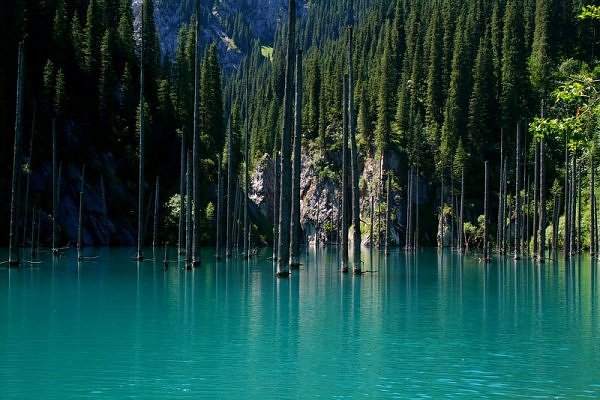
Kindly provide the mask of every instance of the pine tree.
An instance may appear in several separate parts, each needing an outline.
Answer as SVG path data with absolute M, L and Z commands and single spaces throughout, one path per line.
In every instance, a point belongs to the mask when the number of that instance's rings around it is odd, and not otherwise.
M 504 20 L 502 48 L 501 91 L 500 102 L 502 117 L 503 127 L 512 130 L 524 113 L 525 99 L 525 95 L 527 91 L 526 59 L 523 41 L 523 28 L 522 11 L 517 0 L 508 0 Z
M 535 28 L 533 40 L 532 51 L 529 60 L 529 68 L 532 86 L 539 91 L 543 96 L 546 92 L 548 87 L 552 62 L 550 51 L 550 17 L 551 7 L 550 0 L 536 0 L 535 24 Z

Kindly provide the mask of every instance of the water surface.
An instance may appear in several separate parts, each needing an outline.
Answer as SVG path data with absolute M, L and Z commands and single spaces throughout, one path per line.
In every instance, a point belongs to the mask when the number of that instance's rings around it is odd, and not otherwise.
M 488 267 L 479 263 L 476 255 L 459 256 L 448 251 L 424 250 L 416 254 L 393 252 L 387 259 L 378 253 L 363 252 L 364 269 L 373 271 L 358 277 L 338 273 L 338 253 L 332 249 L 306 252 L 302 260 L 304 266 L 289 279 L 277 279 L 266 250 L 249 262 L 239 258 L 216 262 L 213 249 L 203 249 L 202 267 L 188 272 L 172 263 L 166 272 L 161 261 L 131 262 L 132 249 L 89 249 L 99 259 L 78 264 L 74 250 L 58 261 L 43 253 L 41 263 L 12 269 L 0 268 L 0 386 L 3 399 L 121 398 L 391 398 L 447 398 L 500 397 L 549 398 L 600 397 L 600 304 L 598 267 L 585 256 L 569 265 L 551 261 L 541 266 L 532 262 L 495 259 Z M 0 250 L 3 260 L 7 250 Z

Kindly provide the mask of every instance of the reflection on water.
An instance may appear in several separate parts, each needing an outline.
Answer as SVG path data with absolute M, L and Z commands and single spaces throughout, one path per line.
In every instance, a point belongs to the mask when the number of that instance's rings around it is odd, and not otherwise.
M 364 250 L 364 276 L 339 273 L 339 254 L 334 248 L 305 251 L 301 268 L 288 279 L 277 279 L 267 251 L 256 258 L 215 261 L 212 249 L 205 249 L 201 268 L 189 272 L 173 263 L 164 271 L 161 256 L 141 263 L 131 261 L 132 249 L 91 249 L 99 259 L 78 264 L 74 252 L 58 260 L 42 254 L 41 263 L 14 269 L 0 268 L 0 320 L 0 384 L 5 398 L 119 397 L 172 397 L 179 394 L 208 398 L 401 397 L 600 397 L 600 372 L 598 266 L 585 255 L 567 264 L 552 259 L 541 265 L 530 260 L 494 259 L 488 266 L 479 262 L 477 255 L 431 250 L 409 253 L 397 250 L 388 256 Z

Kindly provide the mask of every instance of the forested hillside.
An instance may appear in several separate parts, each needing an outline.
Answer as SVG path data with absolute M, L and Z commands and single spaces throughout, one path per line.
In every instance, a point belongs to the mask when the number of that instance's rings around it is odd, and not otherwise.
M 373 197 L 383 202 L 383 175 L 390 175 L 397 208 L 406 208 L 409 169 L 418 170 L 416 201 L 422 205 L 421 243 L 435 245 L 439 227 L 438 213 L 456 221 L 462 168 L 466 177 L 466 220 L 473 224 L 472 238 L 477 236 L 477 217 L 483 213 L 484 161 L 491 162 L 492 210 L 497 213 L 500 179 L 504 170 L 514 200 L 516 168 L 521 171 L 522 211 L 532 214 L 534 177 L 535 135 L 546 139 L 546 190 L 550 213 L 559 208 L 555 200 L 565 181 L 564 142 L 578 165 L 589 165 L 598 126 L 597 103 L 585 114 L 589 91 L 597 90 L 598 20 L 578 17 L 584 6 L 598 2 L 578 0 L 340 0 L 304 2 L 297 26 L 296 44 L 304 50 L 303 121 L 304 153 L 322 181 L 339 186 L 342 122 L 342 81 L 347 69 L 347 26 L 354 26 L 354 100 L 361 168 L 377 165 L 376 180 L 361 180 L 361 202 Z M 131 244 L 133 235 L 137 169 L 137 118 L 139 111 L 140 42 L 144 44 L 147 191 L 152 191 L 155 176 L 162 182 L 160 204 L 170 204 L 164 211 L 177 212 L 173 197 L 180 192 L 180 139 L 192 140 L 195 39 L 190 7 L 181 6 L 178 19 L 189 23 L 170 29 L 180 31 L 173 56 L 163 57 L 152 1 L 146 0 L 143 12 L 143 41 L 134 35 L 134 17 L 130 0 L 51 0 L 47 1 L 11 0 L 0 3 L 0 126 L 0 208 L 0 229 L 8 232 L 18 42 L 25 40 L 25 66 L 22 184 L 23 193 L 27 176 L 31 175 L 31 203 L 41 210 L 46 221 L 51 218 L 50 139 L 53 119 L 57 126 L 58 157 L 64 164 L 64 196 L 75 200 L 81 165 L 87 163 L 90 192 L 100 195 L 100 180 L 106 181 L 106 202 L 100 205 L 86 237 L 90 243 Z M 281 130 L 284 71 L 285 12 L 279 14 L 273 42 L 261 41 L 244 18 L 242 6 L 228 34 L 244 50 L 240 64 L 222 71 L 216 44 L 202 43 L 200 126 L 203 225 L 207 228 L 202 240 L 212 244 L 218 156 L 229 163 L 230 157 L 224 150 L 226 125 L 231 114 L 234 149 L 231 159 L 241 175 L 245 114 L 242 106 L 248 81 L 248 126 L 250 134 L 250 167 L 258 166 L 264 155 L 275 155 Z M 63 241 L 72 240 L 69 200 L 62 211 Z M 556 89 L 566 90 L 564 84 L 590 78 L 566 96 L 558 96 Z M 517 130 L 521 134 L 522 162 L 515 167 Z M 401 214 L 396 214 L 397 244 L 403 245 Z M 209 11 L 203 1 L 201 27 L 206 32 Z M 588 188 L 588 169 L 582 169 L 579 187 Z M 567 128 L 559 123 L 571 115 L 576 121 Z M 590 207 L 585 199 L 578 208 Z M 33 134 L 31 158 L 28 145 Z

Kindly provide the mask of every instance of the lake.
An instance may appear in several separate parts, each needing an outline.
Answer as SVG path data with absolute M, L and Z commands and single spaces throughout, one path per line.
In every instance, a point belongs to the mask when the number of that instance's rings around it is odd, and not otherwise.
M 569 264 L 550 260 L 541 266 L 531 261 L 494 258 L 489 266 L 479 263 L 477 254 L 458 255 L 450 251 L 424 250 L 417 253 L 394 252 L 386 258 L 380 253 L 363 252 L 364 270 L 371 271 L 361 276 L 339 274 L 336 249 L 309 250 L 302 257 L 303 267 L 288 279 L 276 279 L 268 248 L 249 261 L 240 258 L 215 262 L 213 249 L 203 249 L 202 267 L 190 272 L 173 263 L 164 271 L 161 250 L 157 250 L 157 261 L 131 262 L 134 249 L 87 249 L 87 253 L 100 258 L 78 264 L 75 250 L 69 250 L 62 259 L 54 259 L 47 253 L 40 256 L 41 263 L 11 269 L 0 267 L 0 386 L 3 399 L 127 398 L 237 398 L 241 399 L 294 398 L 549 398 L 600 397 L 600 282 L 598 266 L 585 255 Z M 6 249 L 1 250 L 2 261 L 8 257 Z

